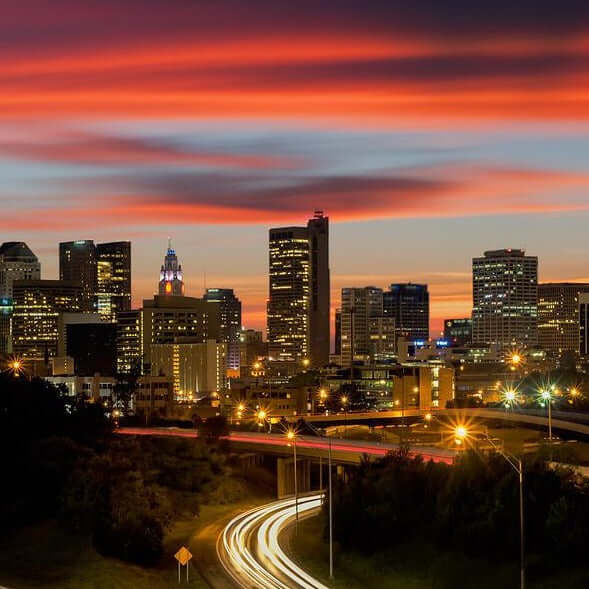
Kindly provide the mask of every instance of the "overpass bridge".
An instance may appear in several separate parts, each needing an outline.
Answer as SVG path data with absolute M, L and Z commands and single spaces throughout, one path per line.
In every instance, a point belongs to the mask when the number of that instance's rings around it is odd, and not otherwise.
M 542 428 L 548 428 L 548 419 L 546 415 L 534 410 L 523 411 L 518 409 L 508 410 L 481 408 L 469 408 L 457 409 L 434 409 L 430 410 L 412 409 L 371 412 L 341 412 L 329 414 L 309 414 L 291 418 L 291 421 L 300 418 L 318 427 L 327 427 L 333 425 L 356 425 L 381 426 L 403 421 L 410 423 L 422 421 L 427 413 L 435 417 L 450 423 L 460 423 L 477 420 L 498 421 L 519 424 L 537 429 Z M 589 438 L 589 415 L 582 413 L 552 411 L 552 428 L 554 432 Z
M 382 457 L 392 450 L 398 449 L 400 445 L 394 444 L 343 439 L 328 437 L 321 437 L 296 435 L 296 472 L 294 466 L 294 455 L 292 443 L 284 434 L 274 434 L 254 432 L 232 432 L 224 438 L 233 451 L 269 455 L 276 457 L 276 478 L 278 499 L 293 494 L 295 473 L 299 492 L 311 491 L 311 469 L 313 465 L 318 465 L 319 485 L 321 489 L 324 470 L 330 460 L 336 466 L 338 475 L 343 476 L 344 465 L 357 464 L 365 457 Z M 142 428 L 122 427 L 115 431 L 120 435 L 177 437 L 193 439 L 198 438 L 198 432 L 192 429 L 152 427 Z M 410 457 L 420 455 L 426 460 L 451 464 L 456 456 L 456 451 L 435 447 L 412 447 L 409 452 Z

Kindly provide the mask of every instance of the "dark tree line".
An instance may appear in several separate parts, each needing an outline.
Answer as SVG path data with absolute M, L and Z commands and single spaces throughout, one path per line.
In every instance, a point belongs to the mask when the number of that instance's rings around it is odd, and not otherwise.
M 165 531 L 180 509 L 197 514 L 202 494 L 214 489 L 224 468 L 224 456 L 213 451 L 203 443 L 182 439 L 121 438 L 112 434 L 111 424 L 102 405 L 71 397 L 43 380 L 8 377 L 0 374 L 0 459 L 3 465 L 3 483 L 0 487 L 0 527 L 3 532 L 47 519 L 57 519 L 64 525 L 90 535 L 98 552 L 142 564 L 154 564 L 161 555 Z M 218 430 L 211 428 L 213 439 Z
M 462 455 L 453 466 L 409 458 L 406 452 L 400 450 L 377 461 L 366 461 L 351 471 L 346 481 L 338 480 L 334 496 L 334 535 L 342 548 L 369 555 L 411 544 L 433 544 L 436 549 L 499 562 L 519 559 L 519 488 L 516 474 L 500 455 L 481 456 L 471 451 Z M 589 484 L 569 471 L 556 471 L 548 467 L 546 462 L 536 458 L 525 465 L 526 549 L 531 568 L 551 571 L 583 565 L 589 541 Z

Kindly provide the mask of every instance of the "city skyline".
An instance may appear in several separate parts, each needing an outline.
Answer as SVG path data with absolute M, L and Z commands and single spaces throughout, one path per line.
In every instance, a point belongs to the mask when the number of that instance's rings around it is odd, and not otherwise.
M 56 243 L 88 238 L 104 242 L 131 240 L 134 244 L 134 307 L 153 294 L 153 263 L 161 258 L 170 234 L 187 270 L 186 295 L 200 296 L 206 285 L 236 290 L 244 302 L 244 324 L 263 330 L 267 294 L 266 231 L 270 227 L 301 223 L 315 208 L 324 209 L 331 219 L 332 320 L 341 287 L 411 281 L 430 285 L 432 329 L 441 331 L 443 318 L 466 316 L 471 305 L 470 258 L 488 249 L 521 248 L 540 258 L 539 281 L 589 281 L 584 233 L 589 217 L 589 133 L 586 26 L 579 6 L 556 13 L 547 2 L 495 3 L 496 11 L 469 3 L 371 3 L 370 11 L 344 1 L 336 9 L 328 2 L 261 3 L 258 10 L 223 3 L 205 8 L 155 3 L 140 13 L 126 3 L 102 2 L 99 9 L 91 4 L 67 1 L 59 14 L 38 0 L 7 7 L 0 25 L 7 65 L 0 74 L 0 185 L 4 207 L 0 228 L 3 241 L 26 241 L 42 261 L 45 278 L 57 278 Z

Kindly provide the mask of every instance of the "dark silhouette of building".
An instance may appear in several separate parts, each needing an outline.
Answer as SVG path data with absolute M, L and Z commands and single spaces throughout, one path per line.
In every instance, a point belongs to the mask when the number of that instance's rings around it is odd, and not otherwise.
M 117 328 L 115 323 L 90 323 L 70 324 L 66 325 L 67 337 L 66 354 L 74 359 L 74 366 L 75 374 L 79 376 L 92 376 L 97 373 L 109 376 L 114 376 L 116 372 L 116 336 Z
M 429 292 L 426 284 L 404 283 L 406 284 L 391 284 L 389 291 L 383 292 L 383 315 L 393 317 L 395 321 L 395 327 L 397 335 L 411 341 L 420 340 L 429 340 Z
M 444 320 L 444 339 L 448 342 L 448 346 L 457 347 L 469 346 L 472 342 L 472 318 L 457 318 L 455 319 L 448 319 Z
M 97 277 L 97 270 L 96 247 L 92 240 L 76 240 L 78 241 L 65 242 L 59 243 L 59 270 L 60 280 L 79 284 L 81 288 L 81 311 L 93 311 L 96 305 Z

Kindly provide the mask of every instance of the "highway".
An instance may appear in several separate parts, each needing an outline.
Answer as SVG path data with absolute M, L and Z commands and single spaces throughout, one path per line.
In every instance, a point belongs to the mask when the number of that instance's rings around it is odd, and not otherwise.
M 295 498 L 289 498 L 255 508 L 239 515 L 230 521 L 219 536 L 217 543 L 217 551 L 218 557 L 226 571 L 239 587 L 246 589 L 327 589 L 329 588 L 307 573 L 287 557 L 280 545 L 279 540 L 280 533 L 294 522 L 295 514 Z M 316 514 L 321 506 L 321 493 L 299 497 L 299 518 Z
M 302 458 L 327 458 L 331 447 L 332 461 L 339 463 L 346 463 L 355 464 L 359 463 L 364 455 L 375 457 L 385 456 L 389 451 L 398 449 L 398 445 L 385 443 L 354 440 L 346 440 L 337 438 L 306 436 L 298 435 L 297 440 L 297 453 Z M 293 451 L 289 441 L 284 434 L 270 434 L 255 432 L 231 432 L 226 438 L 233 449 L 238 450 L 280 455 L 291 455 Z M 140 428 L 122 427 L 115 431 L 121 435 L 146 435 L 197 438 L 197 430 L 177 428 Z M 451 464 L 456 456 L 456 451 L 435 447 L 412 447 L 409 454 L 413 456 L 420 455 L 426 460 Z

